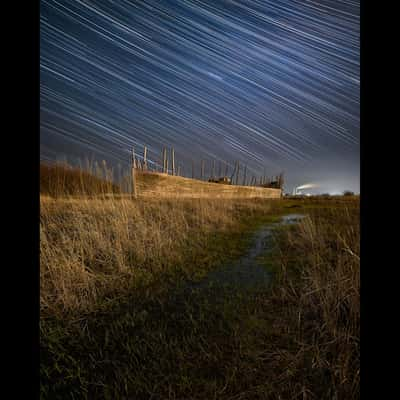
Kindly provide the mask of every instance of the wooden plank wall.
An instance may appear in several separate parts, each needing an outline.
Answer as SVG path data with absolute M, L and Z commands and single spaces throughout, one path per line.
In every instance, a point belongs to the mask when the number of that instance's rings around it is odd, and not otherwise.
M 280 198 L 282 193 L 281 189 L 268 188 L 236 185 L 227 185 L 202 181 L 200 180 L 170 175 L 163 173 L 135 170 L 137 196 L 143 198 L 147 197 L 168 198 Z

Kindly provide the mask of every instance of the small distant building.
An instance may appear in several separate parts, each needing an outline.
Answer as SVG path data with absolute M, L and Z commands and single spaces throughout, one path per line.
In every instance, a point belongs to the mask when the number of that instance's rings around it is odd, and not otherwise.
M 217 178 L 213 179 L 211 178 L 207 181 L 209 182 L 222 184 L 226 184 L 230 185 L 231 183 L 231 182 L 230 178 L 226 177 L 220 177 L 222 178 Z

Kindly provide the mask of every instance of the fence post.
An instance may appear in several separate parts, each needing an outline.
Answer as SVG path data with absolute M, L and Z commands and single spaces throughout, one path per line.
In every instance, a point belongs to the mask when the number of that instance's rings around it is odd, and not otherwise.
M 143 169 L 146 170 L 148 169 L 147 162 L 147 148 L 148 147 L 144 146 L 143 162 Z
M 239 183 L 239 170 L 240 168 L 239 161 L 237 161 L 237 165 L 236 178 L 236 185 L 240 184 Z
M 234 184 L 234 180 L 237 167 L 237 162 L 235 162 L 234 169 L 230 178 L 232 185 Z
M 283 187 L 284 179 L 284 174 L 282 171 L 279 176 L 278 183 L 280 189 L 284 188 Z
M 203 180 L 204 176 L 204 160 L 201 160 L 201 180 Z
M 136 160 L 135 155 L 134 148 L 132 148 L 132 163 L 131 167 L 132 183 L 132 197 L 135 198 L 137 197 L 136 178 Z
M 165 173 L 166 173 L 167 166 L 166 159 L 166 149 L 167 148 L 163 147 L 162 154 L 163 163 L 162 172 Z
M 245 165 L 244 172 L 243 182 L 243 186 L 247 185 L 246 184 L 246 177 L 247 169 L 247 165 Z
M 175 175 L 175 159 L 174 148 L 172 148 L 171 151 L 171 163 L 172 163 L 171 167 L 172 171 L 172 175 Z

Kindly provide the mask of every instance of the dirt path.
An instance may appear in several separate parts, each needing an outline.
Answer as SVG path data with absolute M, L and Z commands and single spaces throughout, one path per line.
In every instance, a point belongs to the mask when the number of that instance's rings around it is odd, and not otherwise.
M 258 287 L 264 287 L 270 283 L 271 275 L 257 260 L 257 258 L 272 250 L 273 232 L 279 226 L 291 224 L 298 222 L 305 215 L 297 214 L 291 214 L 283 216 L 280 222 L 266 225 L 260 228 L 255 234 L 251 246 L 245 255 L 241 257 L 238 261 L 232 264 L 211 272 L 200 282 L 191 286 L 192 288 L 217 287 L 230 287 L 248 289 Z
M 222 302 L 232 294 L 236 295 L 240 292 L 249 292 L 265 288 L 270 284 L 272 276 L 271 272 L 260 263 L 259 257 L 264 256 L 273 249 L 273 240 L 274 230 L 281 226 L 288 225 L 296 223 L 306 215 L 299 214 L 289 214 L 282 217 L 280 221 L 276 223 L 270 223 L 263 226 L 255 232 L 251 242 L 251 246 L 243 256 L 233 263 L 227 264 L 222 267 L 212 271 L 205 277 L 201 280 L 197 282 L 189 282 L 173 294 L 170 298 L 170 303 L 179 308 L 185 304 L 196 302 Z

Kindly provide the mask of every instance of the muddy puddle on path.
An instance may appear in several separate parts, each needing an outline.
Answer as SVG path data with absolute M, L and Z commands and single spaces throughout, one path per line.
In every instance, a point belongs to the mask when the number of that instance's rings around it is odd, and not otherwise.
M 300 221 L 306 215 L 298 214 L 289 214 L 282 217 L 279 222 L 264 225 L 254 233 L 250 246 L 245 254 L 237 260 L 231 263 L 212 271 L 199 281 L 188 281 L 178 288 L 170 292 L 169 298 L 160 311 L 157 305 L 154 311 L 170 315 L 170 323 L 174 330 L 177 323 L 183 329 L 182 321 L 188 318 L 192 321 L 202 321 L 206 314 L 208 319 L 211 314 L 218 315 L 229 303 L 235 303 L 243 296 L 248 296 L 264 290 L 271 283 L 272 275 L 260 262 L 260 258 L 266 255 L 273 250 L 275 230 L 281 226 L 294 224 Z
M 278 226 L 293 224 L 299 222 L 306 215 L 298 214 L 289 214 L 282 217 L 280 221 L 276 223 L 271 223 L 260 228 L 254 235 L 251 246 L 245 255 L 232 264 L 220 268 L 211 272 L 199 282 L 187 284 L 186 290 L 190 290 L 195 291 L 203 289 L 220 289 L 225 288 L 236 289 L 252 289 L 261 288 L 267 286 L 271 280 L 271 273 L 259 263 L 258 258 L 266 254 L 273 249 L 273 239 L 274 231 Z

